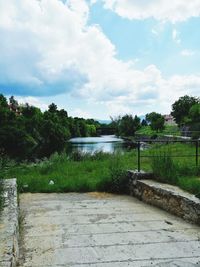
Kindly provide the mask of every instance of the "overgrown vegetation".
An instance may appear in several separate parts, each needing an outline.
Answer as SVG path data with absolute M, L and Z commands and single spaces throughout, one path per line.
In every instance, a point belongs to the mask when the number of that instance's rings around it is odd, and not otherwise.
M 136 132 L 137 135 L 152 136 L 156 136 L 156 137 L 160 136 L 171 135 L 176 136 L 180 136 L 181 134 L 180 130 L 179 129 L 176 125 L 166 125 L 164 129 L 162 131 L 158 132 L 155 130 L 151 130 L 153 129 L 149 126 L 144 126 L 137 131 Z
M 134 136 L 136 131 L 141 128 L 140 119 L 138 116 L 134 116 L 126 114 L 127 115 L 121 116 L 123 117 L 119 116 L 115 118 L 110 117 L 112 121 L 110 125 L 115 129 L 115 134 L 118 136 Z
M 177 158 L 173 157 L 173 146 L 167 145 L 167 149 L 163 150 L 163 146 L 160 150 L 152 150 L 151 166 L 156 180 L 162 182 L 171 184 L 176 185 L 185 190 L 194 194 L 200 198 L 200 167 L 194 164 L 194 157 L 187 161 L 181 158 L 180 151 L 184 156 L 186 152 L 187 153 L 191 153 L 194 147 L 187 145 L 187 152 L 183 151 L 185 147 L 186 149 L 186 145 L 175 145 L 174 148 L 176 148 L 176 153 L 179 153 L 174 155 L 180 155 L 180 159 L 178 156 Z
M 18 181 L 18 188 L 19 192 L 81 192 L 100 191 L 118 193 L 126 193 L 127 189 L 128 179 L 125 172 L 129 169 L 137 169 L 137 155 L 136 150 L 122 154 L 108 154 L 100 152 L 93 154 L 72 153 L 70 156 L 64 153 L 58 154 L 57 152 L 48 159 L 40 161 L 36 163 L 30 163 L 12 164 L 11 168 L 5 168 L 3 174 L 0 175 L 6 178 L 17 177 Z M 141 164 L 142 170 L 149 171 L 153 171 L 157 180 L 161 182 L 177 185 L 183 189 L 195 194 L 200 198 L 200 168 L 196 167 L 194 154 L 195 148 L 193 144 L 180 144 L 176 143 L 163 145 L 162 144 L 154 145 L 147 150 L 141 151 L 141 155 L 146 157 L 141 157 Z M 188 157 L 180 157 L 183 155 L 188 155 Z
M 125 189 L 124 172 L 125 171 L 133 166 L 133 162 L 136 157 L 135 152 L 130 152 L 123 155 L 117 155 L 119 154 L 112 155 L 98 152 L 93 155 L 87 154 L 75 153 L 68 157 L 65 153 L 60 154 L 56 153 L 51 156 L 49 160 L 44 160 L 37 163 L 28 164 L 26 163 L 22 163 L 4 171 L 4 178 L 17 177 L 18 179 L 18 186 L 19 192 L 83 192 L 94 191 L 121 192 L 121 188 Z
M 3 157 L 0 157 L 0 177 L 9 178 L 14 177 L 18 177 L 18 188 L 20 192 L 84 192 L 89 191 L 126 192 L 127 177 L 124 172 L 128 169 L 137 169 L 137 163 L 136 151 L 128 152 L 124 154 L 112 155 L 106 154 L 99 152 L 93 155 L 76 152 L 69 155 L 63 152 L 70 137 L 91 136 L 95 136 L 99 127 L 101 126 L 98 122 L 92 119 L 85 120 L 85 119 L 69 117 L 66 111 L 62 109 L 58 110 L 56 105 L 52 103 L 49 107 L 47 111 L 43 112 L 39 109 L 28 104 L 21 105 L 12 97 L 8 100 L 2 95 L 0 95 L 0 147 Z M 154 155 L 152 163 L 149 157 L 142 158 L 142 169 L 149 171 L 153 169 L 156 177 L 162 182 L 167 182 L 178 185 L 183 188 L 196 194 L 199 196 L 200 192 L 199 169 L 194 166 L 194 156 L 190 157 L 194 152 L 194 145 L 189 145 L 177 144 L 171 145 L 158 145 L 141 152 L 142 155 Z M 139 116 L 125 115 L 112 120 L 109 126 L 103 125 L 106 131 L 107 127 L 115 131 L 117 135 L 126 136 L 133 136 L 136 134 L 150 135 L 155 138 L 159 135 L 164 135 L 169 134 L 176 135 L 180 135 L 180 129 L 176 126 L 170 126 L 164 125 L 164 117 L 160 114 L 153 112 L 146 115 L 146 119 L 141 122 Z M 199 134 L 200 116 L 200 107 L 199 98 L 185 96 L 176 101 L 172 106 L 172 112 L 178 125 L 189 125 L 190 129 L 195 128 L 195 135 L 197 138 Z M 174 154 L 184 155 L 187 151 L 189 155 L 184 158 L 180 157 L 174 158 Z M 0 185 L 0 195 L 2 195 L 2 185 Z M 14 161 L 9 161 L 7 155 Z

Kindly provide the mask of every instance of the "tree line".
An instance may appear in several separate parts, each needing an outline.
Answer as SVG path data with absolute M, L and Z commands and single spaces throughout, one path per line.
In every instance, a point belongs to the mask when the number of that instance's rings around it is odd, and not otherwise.
M 186 95 L 181 97 L 176 101 L 172 104 L 172 109 L 171 114 L 173 117 L 180 130 L 186 129 L 191 132 L 191 137 L 196 138 L 200 138 L 200 98 Z M 119 116 L 115 118 L 111 118 L 112 121 L 109 127 L 113 127 L 115 130 L 115 134 L 119 136 L 134 136 L 136 131 L 140 129 L 141 127 L 146 126 L 150 126 L 151 129 L 157 132 L 162 132 L 165 128 L 165 120 L 164 116 L 159 113 L 153 112 L 146 114 L 145 118 L 141 121 L 139 117 L 126 114 L 125 116 Z
M 10 157 L 21 160 L 24 159 L 33 160 L 37 158 L 48 157 L 53 153 L 62 151 L 66 146 L 69 139 L 73 137 L 77 137 L 96 136 L 97 129 L 100 125 L 99 122 L 92 119 L 75 118 L 68 116 L 68 112 L 63 109 L 59 110 L 53 102 L 50 106 L 49 104 L 48 110 L 43 112 L 38 108 L 28 104 L 20 105 L 12 95 L 8 101 L 4 95 L 0 94 L 0 153 L 4 153 Z
M 0 94 L 0 154 L 5 154 L 12 158 L 23 160 L 21 159 L 33 160 L 39 158 L 48 157 L 55 152 L 61 152 L 66 146 L 69 139 L 73 137 L 78 137 L 97 136 L 100 132 L 101 128 L 104 128 L 106 132 L 108 128 L 113 129 L 114 133 L 119 136 L 134 136 L 136 131 L 145 126 L 149 125 L 153 131 L 162 132 L 165 127 L 165 118 L 159 113 L 153 112 L 146 114 L 145 119 L 141 120 L 137 115 L 133 116 L 128 114 L 114 118 L 111 118 L 111 123 L 108 125 L 101 124 L 97 121 L 93 119 L 74 118 L 69 116 L 67 112 L 63 109 L 59 110 L 54 103 L 50 104 L 47 110 L 43 112 L 38 108 L 28 104 L 20 105 L 13 96 L 8 100 L 4 95 Z M 172 109 L 171 113 L 180 129 L 186 127 L 188 130 L 192 131 L 192 138 L 200 138 L 200 98 L 185 95 L 172 104 Z

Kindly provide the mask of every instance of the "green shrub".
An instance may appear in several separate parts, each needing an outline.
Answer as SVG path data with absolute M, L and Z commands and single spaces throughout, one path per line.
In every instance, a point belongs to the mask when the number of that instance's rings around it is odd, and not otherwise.
M 109 164 L 109 177 L 106 179 L 104 179 L 102 180 L 100 185 L 99 186 L 100 190 L 103 191 L 114 193 L 127 193 L 128 189 L 128 177 L 125 170 L 124 169 L 123 164 L 119 155 L 118 156 L 117 154 L 112 156 L 110 161 Z

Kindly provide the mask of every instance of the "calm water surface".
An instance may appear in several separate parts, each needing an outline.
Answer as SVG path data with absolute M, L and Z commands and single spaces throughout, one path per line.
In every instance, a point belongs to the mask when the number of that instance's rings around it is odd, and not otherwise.
M 73 138 L 69 140 L 69 145 L 71 152 L 75 151 L 79 151 L 85 153 L 93 153 L 99 151 L 108 152 L 106 153 L 122 152 L 127 150 L 128 149 L 126 145 L 123 140 L 123 139 L 117 137 L 113 135 L 103 135 L 105 136 L 95 137 L 89 137 Z

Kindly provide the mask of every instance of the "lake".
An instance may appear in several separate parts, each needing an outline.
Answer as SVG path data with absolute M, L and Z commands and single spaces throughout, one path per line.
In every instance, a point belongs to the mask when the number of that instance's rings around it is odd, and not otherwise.
M 98 151 L 100 151 L 108 153 L 120 152 L 127 151 L 128 149 L 127 144 L 122 140 L 124 139 L 119 138 L 114 135 L 103 135 L 105 136 L 95 137 L 87 137 L 73 138 L 69 140 L 69 148 L 71 152 L 78 151 L 85 153 L 90 153 L 92 154 Z

